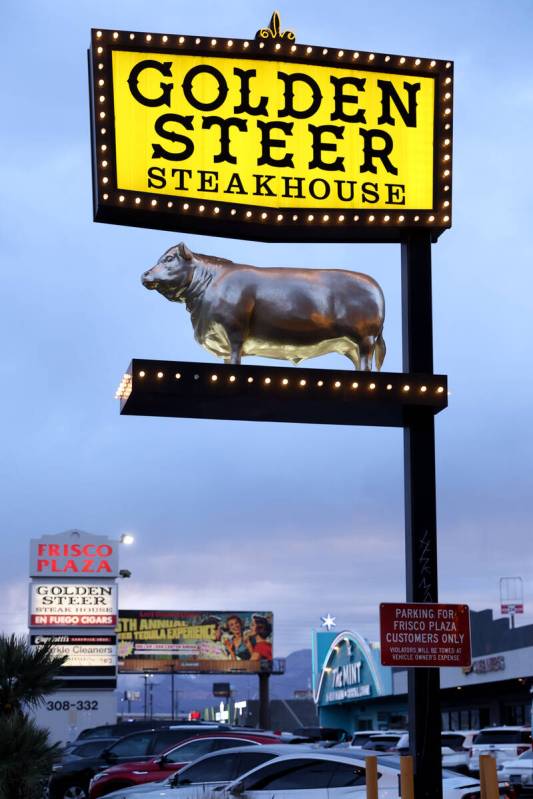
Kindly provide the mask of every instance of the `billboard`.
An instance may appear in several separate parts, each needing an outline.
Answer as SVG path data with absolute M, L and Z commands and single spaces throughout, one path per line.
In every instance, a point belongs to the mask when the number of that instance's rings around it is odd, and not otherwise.
M 452 61 L 311 46 L 273 37 L 241 40 L 93 29 L 90 56 L 95 221 L 270 241 L 370 241 L 401 240 L 407 229 L 431 229 L 435 236 L 451 225 Z
M 255 672 L 268 670 L 272 661 L 273 614 L 269 611 L 254 612 L 246 611 L 182 611 L 120 610 L 117 629 L 119 672 L 139 672 L 146 671 L 199 673 Z
M 119 541 L 111 539 L 106 536 L 92 534 L 77 530 L 71 530 L 63 533 L 47 535 L 30 541 L 30 577 L 75 577 L 79 575 L 84 579 L 88 577 L 118 577 L 118 553 Z
M 61 676 L 114 676 L 116 668 L 116 635 L 41 635 L 31 635 L 31 644 L 37 647 L 48 642 L 52 642 L 52 653 L 54 657 L 66 656 L 67 660 L 61 670 Z
M 89 582 L 78 582 L 70 579 L 61 581 L 33 581 L 30 586 L 30 617 L 29 626 L 34 627 L 68 627 L 73 626 L 90 627 L 113 626 L 117 623 L 117 588 L 113 581 L 106 583 L 93 581 Z

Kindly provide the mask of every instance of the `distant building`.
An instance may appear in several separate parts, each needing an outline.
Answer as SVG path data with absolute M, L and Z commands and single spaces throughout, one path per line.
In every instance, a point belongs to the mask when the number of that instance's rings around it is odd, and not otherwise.
M 441 668 L 441 708 L 443 729 L 476 729 L 493 724 L 531 724 L 531 689 L 533 685 L 533 624 L 511 629 L 507 618 L 494 620 L 491 609 L 478 612 L 471 610 L 472 667 L 468 669 L 454 668 Z M 380 666 L 380 644 L 370 643 L 354 632 L 315 632 L 313 655 L 313 686 L 318 715 L 322 726 L 343 727 L 348 730 L 367 729 L 405 728 L 407 721 L 407 670 Z
M 270 729 L 278 731 L 291 732 L 299 727 L 318 726 L 318 715 L 312 696 L 310 698 L 280 699 L 272 699 L 269 704 L 270 722 Z M 259 702 L 256 698 L 250 700 L 234 701 L 224 704 L 223 719 L 220 715 L 221 711 L 220 704 L 207 708 L 202 715 L 205 720 L 217 720 L 249 727 L 257 727 L 259 723 Z

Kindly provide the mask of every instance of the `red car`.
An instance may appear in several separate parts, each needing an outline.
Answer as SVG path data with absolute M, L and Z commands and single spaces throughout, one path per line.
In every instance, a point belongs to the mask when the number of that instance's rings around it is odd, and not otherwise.
M 90 799 L 96 799 L 121 788 L 165 779 L 192 761 L 203 755 L 222 749 L 241 746 L 248 744 L 253 745 L 279 743 L 280 737 L 270 733 L 244 731 L 230 731 L 214 732 L 208 736 L 190 738 L 167 750 L 162 754 L 148 760 L 124 763 L 110 767 L 96 774 L 91 781 L 89 795 Z

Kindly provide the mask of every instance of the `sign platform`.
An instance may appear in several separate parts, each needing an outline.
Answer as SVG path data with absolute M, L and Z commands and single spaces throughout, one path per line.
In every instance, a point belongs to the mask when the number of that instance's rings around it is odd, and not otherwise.
M 133 359 L 116 393 L 121 402 L 121 415 L 138 415 L 329 424 L 370 425 L 402 427 L 407 424 L 413 412 L 425 409 L 434 415 L 447 407 L 447 380 L 446 376 L 396 373 L 309 369 L 282 367 L 215 365 L 203 363 Z

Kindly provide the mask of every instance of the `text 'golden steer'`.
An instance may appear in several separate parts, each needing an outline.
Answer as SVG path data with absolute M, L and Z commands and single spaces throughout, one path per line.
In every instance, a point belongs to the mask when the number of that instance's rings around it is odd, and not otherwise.
M 377 370 L 381 368 L 386 350 L 382 333 L 385 309 L 383 292 L 377 282 L 366 274 L 336 269 L 262 268 L 240 264 L 221 258 L 191 252 L 183 242 L 168 249 L 154 266 L 142 275 L 143 286 L 154 289 L 171 301 L 183 302 L 190 313 L 196 339 L 206 350 L 232 364 L 239 364 L 242 356 L 258 356 L 288 360 L 296 364 L 305 359 L 333 352 L 343 354 L 351 360 L 356 369 L 371 370 L 373 357 Z

